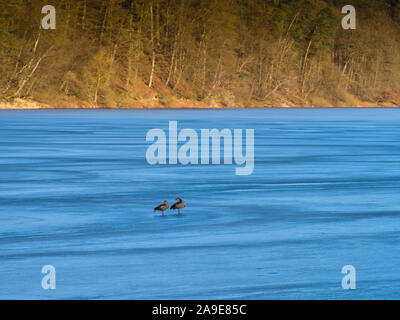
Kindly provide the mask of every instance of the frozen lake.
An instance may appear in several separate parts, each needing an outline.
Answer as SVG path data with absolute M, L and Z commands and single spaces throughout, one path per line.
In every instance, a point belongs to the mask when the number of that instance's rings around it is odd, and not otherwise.
M 0 111 L 0 299 L 345 299 L 400 299 L 400 109 L 253 109 L 242 110 L 64 110 Z M 255 129 L 255 169 L 251 176 L 234 175 L 236 165 L 152 166 L 146 162 L 146 132 L 155 127 L 167 131 L 169 120 L 178 120 L 178 128 Z M 189 204 L 181 218 L 170 210 L 164 219 L 152 209 L 164 200 L 172 201 L 179 196 Z M 357 290 L 343 290 L 341 269 L 344 265 L 353 265 L 357 272 Z M 45 264 L 56 267 L 57 290 L 43 290 L 41 269 Z

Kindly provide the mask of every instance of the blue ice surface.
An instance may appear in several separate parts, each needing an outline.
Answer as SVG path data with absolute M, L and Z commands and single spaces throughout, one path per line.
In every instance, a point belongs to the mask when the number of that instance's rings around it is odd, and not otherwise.
M 62 110 L 0 111 L 0 299 L 400 299 L 400 293 L 400 109 L 329 109 L 168 110 Z M 145 158 L 147 148 L 146 133 L 154 127 L 168 131 L 169 120 L 178 120 L 178 129 L 192 128 L 199 132 L 201 128 L 255 129 L 255 170 L 251 176 L 235 176 L 236 165 L 149 165 Z M 179 196 L 189 204 L 181 217 L 170 211 L 164 219 L 152 209 L 164 200 L 172 201 Z M 356 267 L 356 290 L 343 290 L 341 269 L 345 264 Z M 56 290 L 44 290 L 41 285 L 43 265 L 53 265 L 56 269 Z

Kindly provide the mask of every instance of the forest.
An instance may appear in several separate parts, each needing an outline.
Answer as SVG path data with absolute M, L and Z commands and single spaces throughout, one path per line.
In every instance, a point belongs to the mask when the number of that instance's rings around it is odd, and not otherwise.
M 0 100 L 10 102 L 27 100 L 61 108 L 77 107 L 110 108 L 144 108 L 148 107 L 167 108 L 196 106 L 243 107 L 309 107 L 400 106 L 400 0 L 150 0 L 8 0 L 0 2 Z M 343 30 L 341 7 L 350 4 L 356 8 L 357 26 L 355 30 Z M 56 30 L 46 30 L 41 27 L 42 9 L 46 5 L 53 5 L 56 10 Z

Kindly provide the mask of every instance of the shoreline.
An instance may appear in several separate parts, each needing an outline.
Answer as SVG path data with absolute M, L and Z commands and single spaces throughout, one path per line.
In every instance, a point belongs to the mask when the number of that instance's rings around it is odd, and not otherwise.
M 368 102 L 362 102 L 354 106 L 330 106 L 308 105 L 304 106 L 296 105 L 271 105 L 267 104 L 244 106 L 226 106 L 219 103 L 215 104 L 208 104 L 200 101 L 176 99 L 171 105 L 165 106 L 159 100 L 151 99 L 140 99 L 136 105 L 123 107 L 108 107 L 100 105 L 94 105 L 83 101 L 67 106 L 58 107 L 28 99 L 21 99 L 19 98 L 12 101 L 0 101 L 0 110 L 55 110 L 59 109 L 70 110 L 88 110 L 92 109 L 101 110 L 153 110 L 157 109 L 161 110 L 198 109 L 303 109 L 322 108 L 320 109 L 339 108 L 392 108 L 400 108 L 400 106 L 392 102 L 383 102 L 375 104 Z

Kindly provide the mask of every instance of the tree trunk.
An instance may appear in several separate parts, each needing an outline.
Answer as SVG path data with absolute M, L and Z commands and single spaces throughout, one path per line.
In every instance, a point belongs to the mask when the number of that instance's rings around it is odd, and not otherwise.
M 81 23 L 82 30 L 85 30 L 86 19 L 87 9 L 87 0 L 84 0 L 83 3 L 83 9 Z
M 307 60 L 310 48 L 312 44 L 312 39 L 310 39 L 307 47 L 305 55 L 303 61 L 301 77 L 301 92 L 304 93 L 305 79 L 306 68 Z
M 151 88 L 153 85 L 153 80 L 155 65 L 156 56 L 155 52 L 155 48 L 154 29 L 154 22 L 153 7 L 153 3 L 150 3 L 150 10 L 151 34 L 151 38 L 152 56 L 152 64 L 149 82 L 147 86 Z

